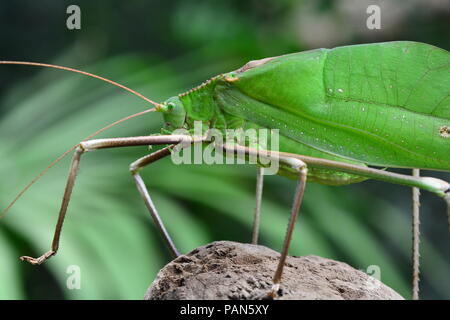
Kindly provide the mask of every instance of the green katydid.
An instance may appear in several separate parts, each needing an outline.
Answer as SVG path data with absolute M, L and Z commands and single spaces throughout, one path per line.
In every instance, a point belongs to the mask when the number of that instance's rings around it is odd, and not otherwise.
M 140 96 L 157 107 L 137 115 L 153 111 L 162 112 L 165 124 L 161 134 L 148 136 L 90 140 L 97 132 L 70 150 L 75 150 L 51 250 L 38 258 L 21 257 L 32 264 L 39 264 L 57 253 L 59 238 L 82 154 L 96 149 L 148 145 L 169 145 L 132 163 L 130 170 L 147 207 L 173 255 L 180 255 L 161 220 L 139 173 L 145 166 L 171 154 L 177 144 L 207 143 L 208 137 L 189 134 L 195 121 L 200 121 L 208 127 L 218 130 L 260 128 L 279 130 L 279 150 L 264 150 L 243 145 L 232 145 L 213 142 L 218 151 L 233 153 L 237 152 L 249 156 L 257 154 L 272 161 L 276 159 L 281 163 L 278 174 L 298 180 L 286 236 L 278 267 L 273 279 L 274 286 L 270 294 L 276 296 L 296 219 L 301 205 L 306 180 L 331 185 L 341 185 L 359 182 L 368 179 L 375 179 L 430 191 L 445 199 L 450 207 L 450 184 L 439 179 L 418 176 L 417 169 L 413 177 L 387 171 L 383 168 L 411 168 L 450 171 L 450 106 L 448 95 L 450 80 L 448 75 L 449 55 L 446 50 L 422 43 L 402 41 L 340 47 L 333 49 L 319 49 L 250 62 L 238 70 L 213 77 L 202 85 L 159 104 Z M 261 168 L 257 176 L 257 192 L 253 242 L 256 243 L 263 180 Z M 0 61 L 0 64 L 17 64 L 40 65 L 35 63 Z M 187 134 L 171 134 L 182 128 L 187 129 Z M 73 69 L 49 65 L 43 65 L 78 72 Z

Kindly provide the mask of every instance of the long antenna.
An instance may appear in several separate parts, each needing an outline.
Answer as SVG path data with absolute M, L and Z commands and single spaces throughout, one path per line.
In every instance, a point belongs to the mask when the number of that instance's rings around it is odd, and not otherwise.
M 91 134 L 81 141 L 86 141 L 111 128 L 125 121 L 151 112 L 156 111 L 160 108 L 160 104 L 153 101 L 139 93 L 127 87 L 116 82 L 94 74 L 72 68 L 49 64 L 32 62 L 16 61 L 0 61 L 0 64 L 23 65 L 46 67 L 79 73 L 87 76 L 99 79 L 119 87 L 154 105 L 156 108 L 145 110 L 141 112 L 130 115 L 114 122 Z M 41 172 L 17 194 L 13 200 L 0 214 L 0 219 L 4 218 L 7 213 L 11 208 L 23 195 L 29 188 L 33 185 L 55 165 L 68 155 L 71 152 L 79 146 L 79 143 L 63 153 Z
M 21 65 L 35 66 L 46 67 L 63 70 L 77 73 L 85 75 L 91 77 L 96 78 L 114 85 L 119 87 L 131 93 L 152 104 L 156 107 L 159 107 L 160 105 L 139 93 L 123 85 L 116 82 L 94 74 L 72 68 L 55 65 L 42 63 L 33 62 L 15 61 L 0 61 L 0 64 Z

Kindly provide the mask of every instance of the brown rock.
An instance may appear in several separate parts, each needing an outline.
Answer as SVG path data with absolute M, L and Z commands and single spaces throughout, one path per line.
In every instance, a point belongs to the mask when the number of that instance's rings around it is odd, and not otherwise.
M 145 295 L 146 300 L 156 299 L 160 300 L 181 299 L 265 299 L 272 286 L 272 278 L 278 262 L 279 253 L 264 246 L 245 244 L 227 241 L 219 241 L 208 245 L 200 247 L 185 255 L 179 257 L 168 264 L 160 271 Z M 316 256 L 306 256 L 302 257 L 288 257 L 284 270 L 279 299 L 336 299 L 340 300 L 361 299 L 403 299 L 400 295 L 376 279 L 344 263 Z

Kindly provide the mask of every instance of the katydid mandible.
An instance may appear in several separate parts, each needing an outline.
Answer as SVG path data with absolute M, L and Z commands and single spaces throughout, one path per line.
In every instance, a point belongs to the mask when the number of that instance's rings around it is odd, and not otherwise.
M 276 298 L 281 281 L 283 269 L 296 219 L 298 215 L 307 180 L 337 186 L 373 179 L 412 187 L 415 191 L 415 227 L 417 227 L 418 188 L 432 192 L 445 199 L 450 208 L 450 185 L 446 182 L 432 177 L 419 177 L 417 169 L 450 171 L 450 147 L 449 52 L 427 44 L 404 41 L 339 47 L 332 49 L 319 49 L 249 62 L 240 69 L 214 77 L 190 91 L 173 97 L 162 103 L 156 103 L 123 86 L 95 75 L 69 68 L 28 62 L 0 61 L 0 64 L 17 64 L 40 65 L 78 72 L 110 82 L 138 95 L 156 107 L 137 115 L 153 111 L 162 112 L 165 124 L 159 135 L 91 140 L 93 136 L 116 124 L 136 115 L 120 120 L 88 137 L 69 151 L 75 150 L 55 232 L 51 250 L 38 258 L 25 256 L 20 258 L 33 264 L 40 264 L 58 252 L 61 231 L 81 158 L 84 153 L 98 149 L 132 146 L 165 145 L 165 147 L 139 159 L 129 166 L 139 192 L 171 252 L 176 257 L 179 253 L 156 210 L 139 171 L 155 161 L 170 155 L 177 144 L 204 144 L 208 137 L 195 137 L 189 133 L 195 121 L 200 121 L 209 128 L 218 130 L 260 128 L 279 130 L 279 150 L 264 150 L 243 145 L 215 144 L 216 149 L 229 153 L 239 153 L 249 156 L 258 154 L 270 160 L 277 158 L 280 163 L 279 174 L 298 181 L 286 235 L 277 269 L 273 278 L 273 289 L 267 294 Z M 263 169 L 259 168 L 257 176 L 256 206 L 252 242 L 257 244 L 259 213 L 262 199 Z M 385 168 L 416 168 L 414 176 L 389 172 Z M 418 265 L 415 264 L 414 298 L 418 297 Z M 187 130 L 187 134 L 171 134 L 182 128 Z M 418 252 L 418 238 L 414 243 L 415 257 Z M 19 194 L 20 197 L 42 174 Z

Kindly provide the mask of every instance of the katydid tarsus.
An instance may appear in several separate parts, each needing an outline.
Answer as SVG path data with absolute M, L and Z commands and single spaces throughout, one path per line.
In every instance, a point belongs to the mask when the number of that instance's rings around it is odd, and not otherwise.
M 418 299 L 418 217 L 419 189 L 430 191 L 445 199 L 450 217 L 450 185 L 445 181 L 430 177 L 419 177 L 419 169 L 450 171 L 450 146 L 449 53 L 445 50 L 422 43 L 400 41 L 313 50 L 250 62 L 238 70 L 216 76 L 190 91 L 171 98 L 162 103 L 157 103 L 119 84 L 95 75 L 69 68 L 43 64 L 0 60 L 0 64 L 19 64 L 44 66 L 68 70 L 105 80 L 132 92 L 154 105 L 154 108 L 123 119 L 95 133 L 65 153 L 26 187 L 4 212 L 47 170 L 69 152 L 75 150 L 55 232 L 51 250 L 38 258 L 25 256 L 20 258 L 34 264 L 40 264 L 58 252 L 60 235 L 81 158 L 84 153 L 99 149 L 133 146 L 166 145 L 161 149 L 141 158 L 130 165 L 130 170 L 140 194 L 174 257 L 179 253 L 158 214 L 139 172 L 144 167 L 171 154 L 178 144 L 187 145 L 213 143 L 218 151 L 234 154 L 257 155 L 267 160 L 277 159 L 281 165 L 278 174 L 298 180 L 286 235 L 278 266 L 273 279 L 273 289 L 267 294 L 276 297 L 294 226 L 300 207 L 307 180 L 330 185 L 344 185 L 372 179 L 413 187 L 414 224 L 413 267 L 413 297 Z M 211 140 L 206 136 L 191 135 L 194 121 L 201 121 L 206 127 L 219 130 L 259 128 L 279 130 L 279 150 L 271 150 L 245 145 L 232 145 Z M 159 135 L 91 140 L 95 135 L 126 119 L 150 112 L 162 112 L 165 124 Z M 263 168 L 259 167 L 257 176 L 256 197 L 252 243 L 257 243 L 259 219 L 263 187 Z M 387 171 L 386 168 L 412 168 L 415 173 L 411 176 Z M 185 129 L 186 134 L 174 134 L 179 129 Z

